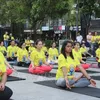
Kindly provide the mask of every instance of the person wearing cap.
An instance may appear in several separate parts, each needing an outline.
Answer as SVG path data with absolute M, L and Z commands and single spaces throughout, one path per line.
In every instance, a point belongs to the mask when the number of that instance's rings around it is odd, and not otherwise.
M 25 43 L 27 51 L 30 45 L 30 38 L 28 36 L 26 40 L 25 38 Z
M 30 43 L 30 45 L 28 49 L 29 53 L 30 55 L 32 51 L 36 50 L 35 46 L 34 48 L 34 41 L 31 40 Z

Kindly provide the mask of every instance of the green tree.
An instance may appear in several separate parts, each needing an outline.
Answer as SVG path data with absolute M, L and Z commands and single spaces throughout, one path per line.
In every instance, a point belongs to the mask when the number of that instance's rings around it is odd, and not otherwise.
M 65 14 L 67 13 L 68 9 L 68 5 L 67 1 L 69 0 L 0 0 L 1 4 L 0 2 L 0 16 L 2 20 L 0 20 L 1 24 L 9 23 L 13 26 L 14 24 L 25 23 L 26 19 L 27 20 L 30 22 L 31 26 L 34 31 L 35 34 L 38 27 L 39 28 L 41 24 L 44 20 L 46 18 L 50 18 L 54 19 L 56 18 L 60 18 Z
M 86 31 L 82 31 L 85 38 L 86 36 L 86 35 L 88 32 L 89 26 L 90 28 L 91 15 L 93 15 L 95 13 L 98 18 L 100 15 L 99 16 L 100 13 L 99 14 L 98 11 L 100 12 L 100 7 L 99 5 L 98 7 L 97 4 L 99 4 L 100 5 L 100 2 L 97 2 L 97 0 L 79 0 L 79 5 L 78 6 L 80 7 L 81 19 L 81 25 L 85 30 Z

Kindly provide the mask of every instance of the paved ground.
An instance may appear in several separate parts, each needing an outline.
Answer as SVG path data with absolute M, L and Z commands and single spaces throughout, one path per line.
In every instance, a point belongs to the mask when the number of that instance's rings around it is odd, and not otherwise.
M 56 78 L 50 78 L 49 76 L 49 78 L 41 76 L 33 75 L 25 73 L 17 72 L 15 72 L 11 75 L 14 76 L 20 77 L 22 78 L 26 78 L 26 80 L 18 81 L 7 82 L 7 84 L 6 85 L 10 87 L 13 91 L 14 92 L 12 97 L 11 98 L 11 99 L 16 100 L 86 100 L 84 99 L 89 100 L 100 100 L 100 98 L 96 98 L 91 96 L 84 95 L 76 93 L 74 93 L 58 89 L 56 89 L 40 85 L 38 85 L 32 82 L 47 80 L 52 80 Z M 97 83 L 97 88 L 100 88 L 100 81 L 96 81 Z M 98 71 L 100 72 L 100 69 L 99 69 L 90 68 L 89 70 L 93 70 Z M 13 66 L 17 69 L 25 69 L 20 67 L 15 66 Z M 96 73 L 97 74 L 89 74 L 92 75 L 96 76 L 100 75 L 100 73 Z M 54 69 L 51 71 L 55 73 L 56 71 L 56 69 Z M 77 76 L 80 73 L 76 73 Z

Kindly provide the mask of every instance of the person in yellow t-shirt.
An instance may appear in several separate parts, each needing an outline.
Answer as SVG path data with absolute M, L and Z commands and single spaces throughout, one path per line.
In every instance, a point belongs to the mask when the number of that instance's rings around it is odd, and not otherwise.
M 30 38 L 28 36 L 26 40 L 25 38 L 26 49 L 28 50 L 28 49 L 30 45 Z
M 46 45 L 45 47 L 45 43 L 43 41 L 43 45 L 42 50 L 45 52 L 43 53 L 47 53 L 47 50 L 48 52 Z
M 78 65 L 76 61 L 74 58 L 72 51 L 72 42 L 70 41 L 64 41 L 63 45 L 62 46 L 61 53 L 58 58 L 58 69 L 56 75 L 56 84 L 57 86 L 65 88 L 70 89 L 73 87 L 86 87 L 91 84 L 94 86 L 96 86 L 96 83 L 88 74 L 79 63 Z M 81 70 L 82 74 L 81 75 L 76 77 L 75 74 L 75 68 L 77 67 Z M 84 78 L 82 77 L 85 76 Z
M 48 60 L 52 61 L 50 63 L 52 62 L 57 63 L 58 54 L 58 50 L 56 48 L 56 43 L 54 42 L 53 41 L 52 46 L 53 47 L 49 48 L 48 53 L 49 55 Z
M 82 42 L 81 46 L 80 51 L 82 55 L 82 59 L 84 59 L 85 61 L 86 57 L 92 57 L 92 55 L 90 53 L 89 54 L 87 49 L 84 42 L 83 44 Z
M 88 69 L 90 67 L 90 64 L 86 64 L 86 62 L 82 60 L 82 55 L 80 51 L 80 43 L 79 42 L 74 42 L 74 49 L 72 51 L 73 52 L 73 56 L 74 56 L 75 60 L 77 62 L 77 64 L 81 64 L 84 69 Z M 78 68 L 76 68 L 76 71 L 79 71 L 79 69 Z M 82 63 L 82 64 L 81 63 Z
M 51 67 L 46 61 L 46 58 L 44 53 L 42 49 L 42 47 L 43 45 L 41 40 L 37 40 L 35 44 L 36 46 L 36 50 L 31 53 L 30 56 L 31 63 L 29 67 L 29 72 L 35 74 L 42 74 L 46 72 L 50 72 L 52 68 Z
M 6 86 L 5 86 L 7 78 L 7 75 L 6 66 L 11 67 L 4 57 L 2 53 L 0 51 L 0 92 L 3 92 L 1 93 L 0 94 L 0 100 L 9 100 L 12 95 L 12 90 Z
M 96 56 L 98 60 L 98 66 L 100 69 L 100 43 L 99 46 L 97 50 L 96 51 Z
M 16 51 L 15 41 L 11 41 L 11 45 L 9 47 L 8 45 L 7 52 L 7 60 L 10 61 L 15 61 L 17 59 L 16 55 L 17 49 Z
M 18 66 L 29 66 L 30 62 L 29 59 L 28 50 L 27 52 L 25 43 L 22 43 L 20 46 L 20 47 L 17 52 L 17 60 Z
M 46 45 L 44 41 L 43 44 L 42 50 L 44 51 L 46 58 L 47 60 L 48 58 L 48 54 L 49 56 L 48 51 L 48 50 L 46 46 L 44 45 Z
M 9 38 L 8 32 L 5 32 L 4 36 L 3 34 L 4 41 L 4 45 L 7 49 L 8 46 L 8 42 Z
M 100 34 L 98 37 L 98 44 L 100 44 Z
M 0 52 L 2 52 L 5 57 L 7 53 L 7 51 L 5 47 L 3 41 L 1 41 L 0 46 Z
M 28 49 L 30 55 L 32 51 L 36 50 L 36 48 L 34 46 L 34 42 L 31 41 L 29 48 Z
M 12 40 L 14 41 L 15 39 L 13 35 L 12 37 L 12 33 L 10 33 L 9 38 L 9 45 Z

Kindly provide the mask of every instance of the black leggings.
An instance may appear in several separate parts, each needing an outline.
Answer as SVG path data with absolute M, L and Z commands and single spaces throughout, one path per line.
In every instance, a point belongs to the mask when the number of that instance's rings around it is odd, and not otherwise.
M 0 100 L 9 100 L 13 93 L 11 89 L 8 87 L 6 85 L 4 91 L 0 91 Z
M 22 62 L 18 62 L 17 65 L 20 66 L 25 66 L 29 67 L 30 63 L 26 64 L 28 63 Z

